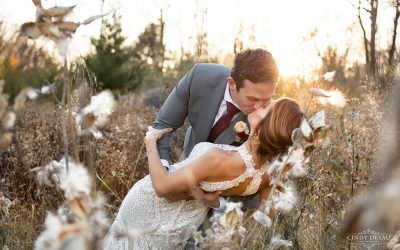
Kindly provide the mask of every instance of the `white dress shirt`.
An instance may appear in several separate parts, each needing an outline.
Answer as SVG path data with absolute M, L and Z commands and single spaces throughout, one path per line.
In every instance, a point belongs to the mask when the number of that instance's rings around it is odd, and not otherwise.
M 233 104 L 239 109 L 239 107 L 233 100 L 230 94 L 229 87 L 229 85 L 227 84 L 224 95 L 224 97 L 220 105 L 220 107 L 215 118 L 213 125 L 214 126 L 215 124 L 222 116 L 226 111 L 227 110 L 227 106 L 226 102 L 229 102 Z M 239 113 L 235 115 L 232 120 L 238 115 L 239 115 Z

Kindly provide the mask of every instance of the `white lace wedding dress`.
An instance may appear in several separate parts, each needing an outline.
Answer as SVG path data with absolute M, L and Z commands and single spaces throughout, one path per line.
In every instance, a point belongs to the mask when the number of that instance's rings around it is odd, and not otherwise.
M 117 216 L 109 231 L 104 243 L 104 249 L 175 249 L 183 249 L 187 241 L 204 221 L 206 217 L 209 207 L 199 200 L 181 201 L 170 203 L 156 195 L 149 174 L 133 186 L 122 203 Z M 169 172 L 173 172 L 185 166 L 202 155 L 209 149 L 213 147 L 217 147 L 227 151 L 234 150 L 239 152 L 247 167 L 245 172 L 233 180 L 220 182 L 201 182 L 200 187 L 204 190 L 210 192 L 231 188 L 250 177 L 254 177 L 242 196 L 249 195 L 256 193 L 261 182 L 261 177 L 264 169 L 256 170 L 251 156 L 244 145 L 237 147 L 226 145 L 203 142 L 196 145 L 187 159 L 171 166 Z M 122 232 L 127 232 L 130 234 L 140 233 L 139 237 L 127 237 Z

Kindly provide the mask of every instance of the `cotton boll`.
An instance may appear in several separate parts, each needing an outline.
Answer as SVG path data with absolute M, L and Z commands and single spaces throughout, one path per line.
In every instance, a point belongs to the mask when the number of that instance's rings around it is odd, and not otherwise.
M 272 162 L 268 168 L 267 171 L 268 175 L 272 176 L 273 174 L 278 172 L 283 166 L 283 159 L 276 158 L 276 159 L 272 161 Z
M 112 94 L 108 89 L 91 98 L 91 102 L 89 105 L 82 109 L 80 113 L 75 114 L 75 123 L 77 127 L 77 131 L 78 135 L 82 135 L 91 134 L 97 139 L 102 139 L 103 137 L 102 133 L 98 129 L 106 124 L 108 120 L 108 118 L 114 110 L 116 104 Z
M 37 91 L 36 90 L 32 88 L 28 88 L 26 91 L 26 95 L 30 100 L 34 100 L 35 99 L 39 96 Z
M 60 219 L 55 215 L 49 212 L 48 213 L 45 220 L 45 224 L 46 230 L 39 236 L 35 242 L 35 250 L 59 249 L 61 242 L 57 240 L 59 236 L 62 228 L 62 223 Z
M 91 179 L 87 170 L 82 164 L 71 163 L 68 172 L 60 181 L 60 187 L 64 190 L 66 198 L 70 199 L 81 194 L 89 195 L 91 187 Z
M 57 170 L 52 166 L 54 161 L 44 166 L 37 167 L 30 170 L 32 172 L 36 172 L 36 179 L 38 182 L 40 186 L 44 185 L 48 186 L 53 187 L 55 182 L 56 183 L 59 184 L 59 179 L 56 175 L 60 173 L 56 173 Z M 55 172 L 55 178 L 52 178 L 52 176 Z
M 92 114 L 96 117 L 95 126 L 103 126 L 107 121 L 108 116 L 114 111 L 115 101 L 112 94 L 110 90 L 105 90 L 96 95 L 91 98 L 91 103 L 81 111 L 83 114 L 94 113 Z
M 83 235 L 77 234 L 72 234 L 68 239 L 63 241 L 63 243 L 59 249 L 68 250 L 87 249 L 87 244 L 86 240 Z
M 333 79 L 335 75 L 336 72 L 334 71 L 329 71 L 331 72 L 326 72 L 323 76 L 322 74 L 323 79 L 329 82 L 333 81 Z
M 12 129 L 14 127 L 16 119 L 16 117 L 15 113 L 10 111 L 11 112 L 7 112 L 7 113 L 3 119 L 3 128 L 6 129 Z
M 222 226 L 227 227 L 234 227 L 242 220 L 243 214 L 243 213 L 240 208 L 242 207 L 242 203 L 241 202 L 237 203 L 233 202 L 228 202 L 227 201 L 225 210 L 223 214 L 219 218 L 219 222 Z
M 320 111 L 315 114 L 309 119 L 309 123 L 310 125 L 314 130 L 320 128 L 320 127 L 324 127 L 326 126 L 325 121 L 325 111 L 323 110 L 321 111 Z
M 91 179 L 87 169 L 81 164 L 69 160 L 68 168 L 67 172 L 66 165 L 66 159 L 62 158 L 59 162 L 53 161 L 45 166 L 32 169 L 33 172 L 37 172 L 37 179 L 40 185 L 44 185 L 53 186 L 55 184 L 65 191 L 65 196 L 69 199 L 79 196 L 83 194 L 89 195 L 91 187 Z
M 46 85 L 41 87 L 40 92 L 42 94 L 50 94 L 54 92 L 56 88 L 55 89 L 56 85 L 56 82 L 53 83 L 48 85 Z
M 292 167 L 289 172 L 289 175 L 295 177 L 300 177 L 304 176 L 307 172 L 303 167 L 303 163 L 305 159 L 304 156 L 304 149 L 300 147 L 289 151 L 291 152 L 289 156 L 288 157 L 287 163 L 291 164 L 293 166 Z
M 60 179 L 64 177 L 66 172 L 65 167 L 66 165 L 65 158 L 61 158 L 60 162 L 54 161 L 50 162 L 50 163 L 44 166 L 34 168 L 29 171 L 36 172 L 36 178 L 39 184 L 40 185 L 44 185 L 52 187 L 53 187 L 55 183 L 57 186 L 60 184 Z
M 92 208 L 91 199 L 88 195 L 84 195 L 83 193 L 83 195 L 72 197 L 74 198 L 70 199 L 68 204 L 70 209 L 71 213 L 78 217 L 78 218 L 83 219 L 87 218 L 90 213 L 92 212 Z
M 274 208 L 282 211 L 287 212 L 293 209 L 293 208 L 297 202 L 298 199 L 293 186 L 290 184 L 286 184 L 288 185 L 284 186 L 284 191 L 282 192 L 277 191 L 273 198 Z
M 268 228 L 272 225 L 272 221 L 269 217 L 269 216 L 262 212 L 258 210 L 257 211 L 253 213 L 252 217 L 258 222 L 265 227 Z
M 91 128 L 90 130 L 89 128 L 89 132 L 97 139 L 101 139 L 103 138 L 103 134 L 98 130 L 95 128 Z
M 336 106 L 342 108 L 346 105 L 346 99 L 343 94 L 343 93 L 338 90 L 331 90 L 333 91 L 326 92 L 328 96 L 329 97 L 319 97 L 317 101 L 323 105 L 327 105 L 328 104 L 334 106 Z
M 300 126 L 300 129 L 304 137 L 308 139 L 306 140 L 310 140 L 312 137 L 312 130 L 306 119 L 303 119 Z
M 331 95 L 328 99 L 328 103 L 331 105 L 336 106 L 342 108 L 346 105 L 346 99 L 343 94 L 343 93 L 338 90 L 332 90 L 334 91 L 330 91 L 330 95 Z
M 69 51 L 68 48 L 72 40 L 71 38 L 67 38 L 60 40 L 55 43 L 57 50 L 58 54 L 56 54 L 56 58 L 58 59 L 60 64 L 63 65 L 65 61 L 66 59 L 67 61 L 68 51 Z
M 297 177 L 302 177 L 306 175 L 307 174 L 307 170 L 304 168 L 302 168 L 304 167 L 300 165 L 298 166 L 293 166 L 290 172 L 290 176 Z
M 304 149 L 300 147 L 299 147 L 290 151 L 290 155 L 288 157 L 287 163 L 292 163 L 293 165 L 297 165 L 301 164 L 304 160 Z
M 278 236 L 274 236 L 271 240 L 270 247 L 269 249 L 272 250 L 276 250 L 280 248 L 281 247 L 293 247 L 293 243 L 290 241 L 282 239 L 280 235 L 276 235 Z

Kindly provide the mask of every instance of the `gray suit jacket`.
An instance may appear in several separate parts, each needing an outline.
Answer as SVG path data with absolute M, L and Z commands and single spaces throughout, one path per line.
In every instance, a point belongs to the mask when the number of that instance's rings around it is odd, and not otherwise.
M 183 156 L 180 159 L 186 159 L 194 147 L 197 143 L 207 141 L 215 119 L 224 95 L 231 69 L 224 66 L 216 64 L 196 64 L 179 82 L 165 101 L 159 112 L 153 125 L 156 129 L 169 128 L 177 129 L 183 125 L 186 118 L 189 119 L 190 126 L 185 135 Z M 214 143 L 219 144 L 232 144 L 235 140 L 233 132 L 233 126 L 238 121 L 243 121 L 248 123 L 245 115 L 241 112 L 231 123 L 229 127 L 216 139 Z M 171 144 L 171 135 L 166 135 L 158 141 L 158 148 L 161 159 L 170 160 Z

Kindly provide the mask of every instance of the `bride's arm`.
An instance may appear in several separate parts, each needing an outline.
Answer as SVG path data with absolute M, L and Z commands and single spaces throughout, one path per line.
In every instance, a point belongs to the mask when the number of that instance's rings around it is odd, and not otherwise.
M 157 147 L 157 140 L 167 133 L 171 131 L 170 129 L 157 130 L 149 127 L 149 131 L 146 134 L 145 142 L 146 146 L 149 168 L 150 175 L 155 192 L 160 198 L 170 194 L 189 190 L 194 185 L 196 185 L 202 181 L 207 179 L 208 175 L 213 171 L 215 173 L 222 161 L 220 153 L 218 149 L 212 148 L 203 155 L 186 166 L 174 172 L 173 174 L 169 175 L 161 162 Z

